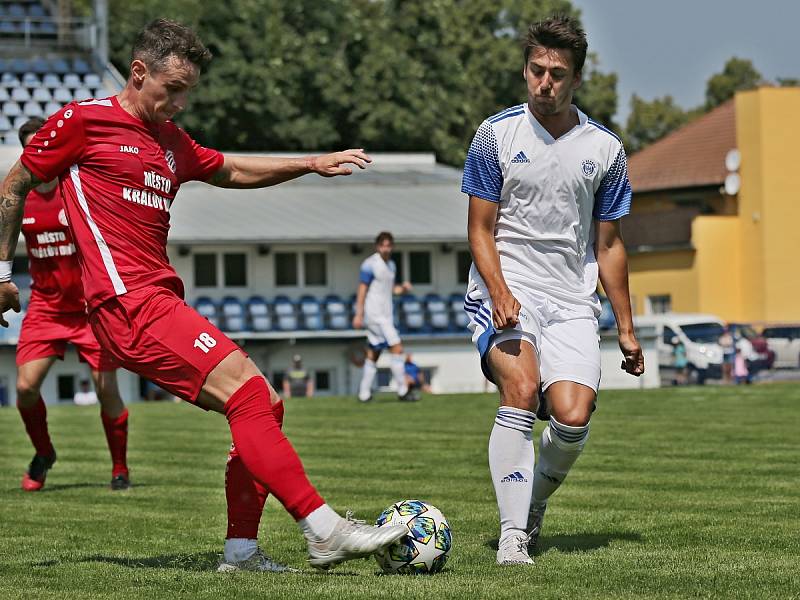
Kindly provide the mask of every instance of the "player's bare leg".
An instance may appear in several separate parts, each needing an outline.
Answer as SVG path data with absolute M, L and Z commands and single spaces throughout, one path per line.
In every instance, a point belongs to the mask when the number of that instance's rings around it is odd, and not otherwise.
M 596 393 L 592 388 L 572 381 L 558 381 L 550 385 L 545 393 L 549 411 L 550 419 L 540 438 L 539 456 L 533 479 L 533 488 L 528 521 L 528 532 L 533 548 L 537 543 L 549 497 L 558 489 L 585 446 L 589 431 L 589 423 L 596 398 Z
M 536 351 L 530 343 L 522 340 L 510 340 L 500 343 L 489 351 L 488 364 L 500 391 L 501 401 L 489 441 L 489 464 L 499 509 L 501 530 L 496 561 L 501 565 L 533 564 L 528 552 L 529 539 L 526 531 L 531 494 L 535 457 L 532 439 L 532 433 L 538 401 L 539 379 L 539 369 Z
M 223 359 L 208 375 L 197 400 L 198 405 L 225 414 L 230 426 L 234 445 L 245 467 L 256 480 L 277 498 L 297 521 L 308 543 L 311 565 L 320 568 L 327 568 L 343 561 L 366 556 L 394 542 L 405 534 L 405 527 L 381 528 L 367 526 L 342 518 L 325 503 L 308 480 L 299 458 L 280 428 L 273 409 L 272 399 L 277 395 L 253 362 L 241 352 L 234 351 Z
M 57 357 L 51 356 L 30 361 L 18 366 L 17 387 L 17 406 L 24 424 L 35 450 L 35 454 L 22 480 L 22 489 L 26 491 L 39 491 L 44 485 L 47 472 L 52 466 L 56 459 L 56 454 L 50 439 L 47 423 L 47 414 L 46 407 L 40 393 L 41 385 Z
M 116 371 L 104 371 L 92 370 L 92 377 L 101 407 L 101 417 L 109 449 L 112 459 L 112 470 L 111 489 L 116 491 L 127 490 L 130 486 L 130 478 L 127 460 L 128 413 L 119 393 Z

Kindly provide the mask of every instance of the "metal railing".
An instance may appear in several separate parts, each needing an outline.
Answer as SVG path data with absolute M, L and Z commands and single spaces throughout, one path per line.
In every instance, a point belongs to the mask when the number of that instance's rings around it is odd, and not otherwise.
M 27 47 L 38 46 L 42 43 L 53 44 L 58 48 L 72 48 L 86 50 L 92 50 L 98 46 L 98 28 L 96 22 L 91 18 L 71 18 L 67 19 L 51 17 L 16 17 L 2 16 L 0 20 L 0 44 L 4 45 L 10 43 Z

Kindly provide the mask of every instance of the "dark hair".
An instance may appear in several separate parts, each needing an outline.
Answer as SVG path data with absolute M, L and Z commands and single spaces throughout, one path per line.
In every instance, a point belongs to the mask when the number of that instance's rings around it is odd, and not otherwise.
M 526 36 L 524 50 L 525 63 L 527 64 L 531 51 L 537 47 L 561 49 L 567 49 L 571 51 L 573 59 L 573 65 L 575 73 L 580 73 L 584 65 L 588 47 L 585 32 L 574 18 L 564 15 L 557 15 L 531 25 Z
M 163 70 L 170 56 L 175 56 L 180 59 L 188 60 L 202 69 L 208 66 L 213 55 L 204 45 L 197 34 L 190 28 L 178 22 L 162 18 L 152 21 L 141 30 L 137 36 L 132 49 L 132 60 L 142 60 L 150 70 L 157 71 Z
M 375 244 L 376 246 L 380 244 L 385 241 L 389 241 L 390 243 L 394 244 L 394 240 L 393 236 L 390 232 L 386 231 L 381 231 L 375 239 Z
M 41 117 L 32 117 L 21 126 L 18 132 L 20 142 L 24 147 L 25 143 L 25 138 L 35 133 L 41 129 L 45 122 Z

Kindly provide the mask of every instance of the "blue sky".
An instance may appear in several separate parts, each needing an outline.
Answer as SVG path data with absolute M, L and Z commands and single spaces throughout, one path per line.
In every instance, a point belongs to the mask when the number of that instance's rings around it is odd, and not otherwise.
M 629 111 L 630 96 L 634 93 L 648 100 L 669 94 L 684 108 L 691 108 L 704 102 L 705 83 L 711 75 L 721 70 L 726 60 L 732 56 L 750 59 L 766 79 L 773 80 L 778 77 L 800 77 L 800 64 L 798 44 L 800 37 L 800 0 L 572 0 L 572 4 L 581 10 L 591 49 L 598 54 L 601 70 L 617 72 L 618 78 L 618 104 L 617 121 L 623 123 Z

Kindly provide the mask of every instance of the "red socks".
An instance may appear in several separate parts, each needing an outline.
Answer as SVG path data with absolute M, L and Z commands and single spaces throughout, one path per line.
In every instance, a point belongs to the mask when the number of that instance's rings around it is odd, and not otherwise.
M 240 538 L 249 539 L 257 539 L 260 521 L 268 492 L 266 488 L 253 478 L 244 465 L 236 448 L 232 444 L 227 463 L 225 484 L 228 515 L 228 525 L 226 539 Z M 283 426 L 284 404 L 282 400 L 272 406 L 272 410 L 279 427 Z
M 324 502 L 308 480 L 299 458 L 286 437 L 281 433 L 278 416 L 283 407 L 271 407 L 269 389 L 263 377 L 255 376 L 249 380 L 230 397 L 225 406 L 225 413 L 230 425 L 235 452 L 238 457 L 228 464 L 228 479 L 231 480 L 231 462 L 234 466 L 233 480 L 230 485 L 232 489 L 237 486 L 232 482 L 242 483 L 244 479 L 238 472 L 237 461 L 240 460 L 253 479 L 264 487 L 264 499 L 268 488 L 296 520 L 304 518 Z M 248 510 L 251 513 L 257 502 L 249 495 Z M 234 537 L 249 537 L 238 533 Z M 263 507 L 257 491 L 256 496 Z M 252 517 L 250 526 L 252 534 Z
M 125 408 L 121 415 L 115 419 L 110 417 L 101 411 L 101 418 L 105 433 L 113 464 L 112 469 L 112 478 L 121 474 L 127 477 L 129 473 L 126 460 L 127 441 L 128 431 L 128 410 Z
M 22 407 L 17 400 L 17 406 L 25 426 L 27 432 L 33 444 L 37 455 L 46 456 L 52 455 L 54 451 L 48 431 L 47 422 L 47 413 L 45 403 L 40 395 L 35 405 L 29 408 Z

